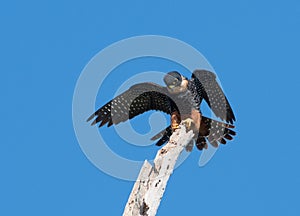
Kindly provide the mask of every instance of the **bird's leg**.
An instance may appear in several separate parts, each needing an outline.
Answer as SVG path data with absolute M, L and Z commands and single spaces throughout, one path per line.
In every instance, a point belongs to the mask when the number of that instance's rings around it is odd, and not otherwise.
M 181 121 L 181 118 L 178 112 L 176 111 L 172 113 L 171 116 L 171 126 L 173 131 L 174 131 L 179 128 L 179 125 Z

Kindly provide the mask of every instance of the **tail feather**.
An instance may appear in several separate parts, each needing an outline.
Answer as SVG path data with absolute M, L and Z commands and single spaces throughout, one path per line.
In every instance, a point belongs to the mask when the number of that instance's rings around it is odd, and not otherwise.
M 204 136 L 198 136 L 197 140 L 196 140 L 195 144 L 197 148 L 197 149 L 202 150 L 203 150 L 203 148 L 207 149 L 208 147 L 206 140 Z
M 236 136 L 236 132 L 231 129 L 235 127 L 232 125 L 228 124 L 211 119 L 203 116 L 202 119 L 198 137 L 204 136 L 212 146 L 217 147 L 218 147 L 219 143 L 223 144 L 227 144 L 227 140 L 232 140 L 233 138 L 232 136 Z
M 169 126 L 151 138 L 151 140 L 155 140 L 159 139 L 156 144 L 158 146 L 160 146 L 164 144 L 169 141 L 170 137 L 171 136 L 173 132 L 171 126 Z
M 234 138 L 232 137 L 236 135 L 236 132 L 232 130 L 235 126 L 221 122 L 202 116 L 201 124 L 198 135 L 197 139 L 195 139 L 195 143 L 196 147 L 200 150 L 207 149 L 208 147 L 207 141 L 214 147 L 218 148 L 219 144 L 219 143 L 224 144 L 226 144 L 228 140 L 232 140 Z M 169 126 L 163 130 L 150 139 L 153 140 L 159 139 L 155 145 L 160 146 L 168 142 L 173 132 L 171 126 Z M 192 149 L 190 145 L 188 149 Z

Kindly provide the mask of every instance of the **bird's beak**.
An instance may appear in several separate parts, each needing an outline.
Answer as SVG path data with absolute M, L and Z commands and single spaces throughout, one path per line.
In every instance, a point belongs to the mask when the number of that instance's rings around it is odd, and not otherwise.
M 167 87 L 171 89 L 175 87 L 175 85 L 169 85 L 169 86 Z

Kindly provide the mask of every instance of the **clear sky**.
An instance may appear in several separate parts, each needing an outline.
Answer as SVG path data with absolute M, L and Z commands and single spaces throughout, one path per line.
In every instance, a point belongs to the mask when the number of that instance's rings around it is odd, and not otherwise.
M 173 37 L 190 44 L 203 54 L 215 69 L 237 117 L 236 125 L 238 134 L 234 141 L 220 148 L 210 162 L 204 167 L 198 167 L 200 152 L 195 150 L 171 177 L 157 215 L 284 215 L 293 216 L 300 215 L 300 178 L 299 106 L 299 98 L 300 2 L 295 0 L 279 1 L 238 0 L 218 1 L 104 1 L 28 1 L 8 1 L 0 3 L 0 21 L 1 25 L 0 44 L 1 73 L 0 86 L 1 92 L 0 215 L 121 215 L 134 182 L 117 179 L 98 170 L 83 154 L 74 132 L 72 120 L 72 100 L 76 83 L 83 69 L 93 56 L 110 44 L 129 37 L 152 34 Z M 188 74 L 181 66 L 156 59 L 135 60 L 120 66 L 108 78 L 109 82 L 101 86 L 96 103 L 96 108 L 108 101 L 127 78 L 146 70 L 168 71 L 176 69 Z M 143 147 L 129 145 L 118 137 L 112 128 L 99 130 L 107 134 L 106 143 L 124 157 L 140 160 L 153 158 L 158 148 L 154 145 Z M 142 115 L 134 122 L 136 129 L 145 134 L 150 127 Z

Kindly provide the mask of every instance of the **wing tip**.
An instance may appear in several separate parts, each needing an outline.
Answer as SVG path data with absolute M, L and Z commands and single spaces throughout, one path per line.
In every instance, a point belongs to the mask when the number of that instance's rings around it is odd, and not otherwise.
M 97 122 L 96 118 L 91 124 L 91 126 L 95 125 Z
M 87 118 L 86 122 L 88 122 L 94 118 L 96 116 L 95 113 L 93 114 L 89 117 Z
M 154 137 L 150 138 L 151 141 L 154 141 L 158 139 L 156 136 L 152 136 Z

